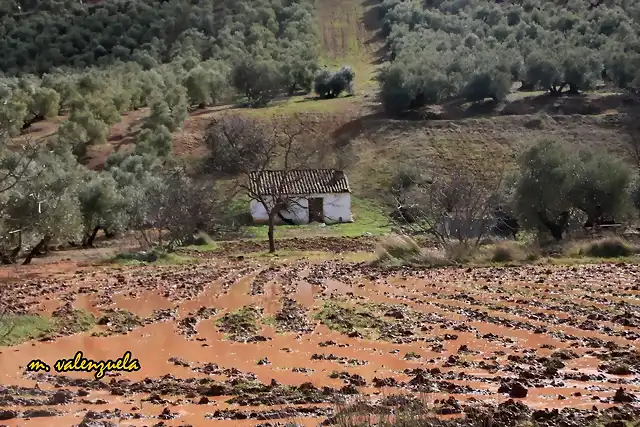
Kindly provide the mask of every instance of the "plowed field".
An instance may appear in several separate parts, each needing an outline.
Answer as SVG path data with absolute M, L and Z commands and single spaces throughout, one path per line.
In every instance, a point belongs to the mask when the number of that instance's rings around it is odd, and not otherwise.
M 253 260 L 225 261 L 210 259 L 196 265 L 89 269 L 2 280 L 9 286 L 4 299 L 16 313 L 37 313 L 76 323 L 79 313 L 95 315 L 96 325 L 84 333 L 69 335 L 63 330 L 19 345 L 0 347 L 0 424 L 56 426 L 161 425 L 275 425 L 289 421 L 305 425 L 331 424 L 340 405 L 359 399 L 367 399 L 373 408 L 403 405 L 415 398 L 446 418 L 473 408 L 501 408 L 497 425 L 514 425 L 520 414 L 531 414 L 549 425 L 589 425 L 584 420 L 605 411 L 622 419 L 637 411 L 640 394 L 640 267 L 632 265 L 556 266 L 423 270 L 373 268 L 365 264 L 330 261 L 277 264 Z M 137 372 L 109 372 L 99 381 L 87 372 L 26 372 L 28 361 L 38 358 L 53 367 L 56 360 L 72 358 L 78 350 L 91 360 L 117 359 L 129 350 L 142 366 Z

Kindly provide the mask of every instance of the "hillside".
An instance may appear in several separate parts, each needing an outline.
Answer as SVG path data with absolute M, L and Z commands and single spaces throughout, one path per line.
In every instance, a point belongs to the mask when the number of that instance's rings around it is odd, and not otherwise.
M 68 238 L 74 240 L 108 221 L 122 227 L 131 211 L 115 213 L 92 201 L 108 196 L 115 203 L 128 192 L 135 195 L 152 194 L 136 185 L 155 182 L 154 174 L 168 164 L 185 161 L 193 172 L 209 154 L 204 133 L 213 118 L 237 115 L 277 124 L 296 116 L 306 123 L 300 139 L 320 137 L 339 167 L 346 169 L 357 199 L 384 212 L 393 202 L 389 197 L 391 181 L 408 171 L 477 174 L 487 170 L 510 169 L 524 150 L 543 139 L 555 139 L 575 153 L 578 147 L 603 150 L 625 159 L 629 130 L 621 124 L 630 105 L 626 92 L 634 88 L 635 44 L 639 33 L 631 5 L 603 5 L 593 10 L 576 2 L 557 17 L 546 0 L 533 5 L 469 3 L 458 11 L 450 1 L 434 2 L 431 8 L 417 2 L 375 1 L 296 0 L 286 4 L 269 0 L 256 3 L 203 2 L 192 6 L 180 1 L 155 6 L 155 0 L 146 0 L 134 6 L 109 1 L 95 5 L 75 5 L 64 11 L 39 9 L 4 20 L 6 59 L 0 65 L 8 76 L 2 79 L 0 113 L 15 141 L 45 141 L 51 150 L 41 154 L 43 163 L 65 164 L 78 184 L 70 200 L 78 197 L 82 205 L 75 211 Z M 62 56 L 41 56 L 40 63 L 23 62 L 22 51 L 43 49 L 42 40 L 58 43 Z M 55 14 L 56 30 L 66 37 L 49 33 L 32 46 L 29 41 L 47 16 Z M 121 37 L 112 38 L 127 7 L 135 7 L 126 18 L 137 24 Z M 100 49 L 72 41 L 86 38 L 101 31 Z M 562 52 L 540 56 L 566 34 Z M 620 24 L 612 23 L 611 16 L 624 16 Z M 140 30 L 159 19 L 151 32 Z M 41 75 L 27 74 L 35 70 L 49 71 Z M 595 31 L 593 38 L 586 37 L 586 30 Z M 27 204 L 15 210 L 37 208 Z M 181 6 L 188 14 L 175 14 Z M 128 51 L 120 49 L 136 40 Z

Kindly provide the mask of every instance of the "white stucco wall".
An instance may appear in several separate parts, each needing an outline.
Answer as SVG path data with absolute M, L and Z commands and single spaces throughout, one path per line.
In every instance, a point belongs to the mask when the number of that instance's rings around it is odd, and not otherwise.
M 337 193 L 335 194 L 329 194 L 323 195 L 324 200 L 323 203 L 323 211 L 325 223 L 330 224 L 340 222 L 352 222 L 351 209 L 351 202 L 350 193 Z
M 335 194 L 314 194 L 297 198 L 288 211 L 281 212 L 284 217 L 292 220 L 297 224 L 305 224 L 309 222 L 308 199 L 318 197 L 323 199 L 323 212 L 325 223 L 348 222 L 352 222 L 351 209 L 351 199 L 349 193 L 339 193 Z M 250 212 L 254 222 L 259 224 L 268 222 L 268 213 L 262 203 L 253 199 L 250 203 Z M 266 200 L 268 206 L 272 207 L 272 198 L 268 197 Z M 281 224 L 282 222 L 279 217 L 276 217 L 276 223 Z
M 308 211 L 308 200 L 303 197 L 295 199 L 289 211 L 281 211 L 282 216 L 293 221 L 295 224 L 304 224 L 309 222 Z M 256 200 L 251 200 L 250 205 L 250 212 L 255 223 L 268 223 L 268 213 L 263 204 Z M 273 207 L 272 197 L 266 197 L 265 200 L 269 208 Z M 276 217 L 276 223 L 280 224 L 284 222 L 278 217 Z

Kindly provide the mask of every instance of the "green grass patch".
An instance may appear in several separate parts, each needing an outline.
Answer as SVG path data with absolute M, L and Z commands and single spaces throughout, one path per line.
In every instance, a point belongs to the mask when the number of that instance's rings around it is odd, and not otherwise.
M 350 237 L 360 236 L 369 234 L 374 236 L 388 234 L 391 230 L 391 223 L 383 208 L 371 200 L 352 198 L 352 212 L 354 219 L 354 223 L 334 224 L 326 226 L 334 235 Z
M 368 304 L 361 304 L 356 307 L 334 301 L 324 301 L 322 308 L 314 317 L 330 329 L 348 335 L 358 332 L 365 336 L 370 336 L 379 330 L 385 323 L 381 316 L 371 309 Z
M 257 333 L 259 330 L 259 322 L 262 317 L 262 315 L 258 308 L 249 304 L 235 311 L 227 313 L 217 320 L 217 326 L 222 332 L 226 333 L 228 338 L 235 341 L 242 341 Z
M 186 250 L 198 252 L 212 252 L 216 251 L 220 249 L 220 245 L 215 242 L 211 242 L 213 243 L 209 243 L 202 245 L 190 245 L 182 247 L 180 248 Z
M 371 200 L 352 198 L 352 214 L 355 222 L 349 223 L 328 224 L 280 225 L 275 226 L 275 239 L 282 238 L 326 236 L 341 237 L 356 237 L 366 235 L 378 236 L 388 234 L 391 230 L 391 224 L 383 208 Z M 254 225 L 244 227 L 243 232 L 255 239 L 264 240 L 268 238 L 268 225 Z
M 270 326 L 275 328 L 278 324 L 277 320 L 275 315 L 269 315 L 271 316 L 266 316 L 262 318 L 262 324 L 267 325 L 265 326 Z
M 330 70 L 337 69 L 344 65 L 350 66 L 356 72 L 355 87 L 356 91 L 371 88 L 377 84 L 373 81 L 375 67 L 374 63 L 376 51 L 382 46 L 382 38 L 377 44 L 370 41 L 375 38 L 376 26 L 382 26 L 381 18 L 376 12 L 376 4 L 366 4 L 358 0 L 345 0 L 328 5 L 322 0 L 316 0 L 316 6 L 318 31 L 321 41 L 318 52 L 321 58 L 322 65 L 326 65 Z
M 79 310 L 74 310 L 59 314 L 55 314 L 51 317 L 41 316 L 36 314 L 18 315 L 4 315 L 0 320 L 0 346 L 7 346 L 16 345 L 30 340 L 58 334 L 67 335 L 84 332 L 91 329 L 96 323 L 96 319 L 92 314 Z
M 211 238 L 207 233 L 200 231 L 194 236 L 194 240 L 193 244 L 180 247 L 182 248 L 198 252 L 210 252 L 219 249 L 218 243 Z
M 114 309 L 107 309 L 100 318 L 97 323 L 106 327 L 106 331 L 94 333 L 93 336 L 108 336 L 114 334 L 125 334 L 134 329 L 143 325 L 143 319 L 132 313 L 126 310 Z
M 53 316 L 54 319 L 56 332 L 68 335 L 87 331 L 93 328 L 97 322 L 97 318 L 91 313 L 81 310 L 72 310 L 69 312 L 64 312 L 58 315 L 55 312 Z
M 268 259 L 276 261 L 303 260 L 319 261 L 330 260 L 334 260 L 337 258 L 336 253 L 320 251 L 305 251 L 283 250 L 278 250 L 274 253 L 269 253 L 266 249 L 265 251 L 237 254 L 247 258 Z M 346 262 L 354 262 L 373 261 L 375 258 L 375 254 L 368 252 L 351 252 L 347 253 L 339 254 L 339 259 Z M 278 243 L 276 239 L 276 247 Z
M 290 97 L 279 100 L 273 101 L 267 106 L 260 108 L 245 108 L 241 109 L 242 114 L 254 117 L 263 118 L 269 118 L 274 116 L 287 115 L 302 112 L 329 113 L 337 113 L 342 111 L 360 106 L 362 102 L 362 97 L 358 96 L 342 96 L 338 98 L 330 99 L 316 99 L 314 92 L 309 94 Z
M 5 315 L 0 321 L 0 346 L 16 345 L 29 340 L 39 338 L 47 335 L 55 330 L 55 322 L 50 318 L 44 317 L 37 315 Z

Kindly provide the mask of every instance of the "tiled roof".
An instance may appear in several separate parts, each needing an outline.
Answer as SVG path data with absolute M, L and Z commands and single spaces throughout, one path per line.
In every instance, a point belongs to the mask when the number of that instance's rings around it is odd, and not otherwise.
M 349 184 L 345 174 L 341 171 L 332 169 L 309 169 L 307 170 L 292 170 L 288 171 L 276 170 L 257 171 L 251 172 L 249 177 L 251 193 L 255 195 L 270 195 L 274 193 L 296 195 L 350 192 Z M 286 176 L 286 180 L 280 192 L 280 186 Z

